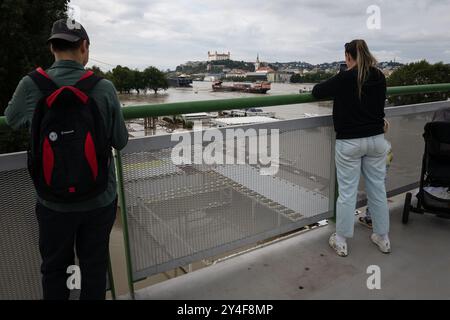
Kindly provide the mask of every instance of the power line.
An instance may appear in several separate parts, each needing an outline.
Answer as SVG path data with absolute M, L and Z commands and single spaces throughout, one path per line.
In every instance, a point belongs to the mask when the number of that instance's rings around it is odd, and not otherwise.
M 100 60 L 98 60 L 94 58 L 90 57 L 89 59 L 98 63 L 99 63 L 110 66 L 115 67 L 117 66 Z

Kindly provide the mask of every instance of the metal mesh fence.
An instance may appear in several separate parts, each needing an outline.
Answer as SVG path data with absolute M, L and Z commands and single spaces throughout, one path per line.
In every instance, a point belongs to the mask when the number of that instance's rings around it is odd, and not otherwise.
M 415 188 L 418 184 L 425 144 L 422 136 L 424 131 L 424 127 L 427 122 L 431 121 L 434 111 L 392 117 L 387 117 L 390 127 L 385 137 L 391 143 L 393 158 L 387 170 L 386 183 L 386 189 L 389 195 L 395 195 Z M 361 177 L 358 199 L 361 205 L 366 201 L 366 194 L 364 191 L 364 181 Z
M 261 164 L 207 164 L 175 165 L 171 158 L 172 145 L 157 137 L 148 137 L 139 149 L 123 153 L 123 173 L 128 217 L 133 275 L 134 280 L 224 252 L 277 235 L 323 219 L 332 215 L 334 173 L 333 168 L 333 131 L 328 121 L 306 119 L 310 125 L 296 128 L 292 123 L 287 127 L 283 120 L 267 127 L 280 128 L 278 173 L 271 175 L 261 175 Z M 0 299 L 40 299 L 42 295 L 40 279 L 40 257 L 38 247 L 38 227 L 34 212 L 35 202 L 34 189 L 25 167 L 25 154 L 1 156 L 0 161 Z M 418 181 L 424 146 L 422 135 L 425 123 L 431 120 L 434 111 L 438 106 L 424 105 L 420 107 L 406 107 L 400 116 L 387 110 L 391 127 L 386 137 L 392 144 L 394 159 L 388 171 L 387 190 L 392 193 L 400 193 L 409 189 Z M 360 188 L 359 200 L 365 199 L 364 191 Z M 245 148 L 245 159 L 249 158 L 251 151 Z
M 386 183 L 387 192 L 396 190 L 405 191 L 410 188 L 409 186 L 418 182 L 420 177 L 420 173 L 425 144 L 423 139 L 424 127 L 426 123 L 432 120 L 433 112 L 424 112 L 415 114 L 396 117 L 389 117 L 390 128 L 385 138 L 392 144 L 393 159 L 388 169 L 388 173 Z
M 30 178 L 26 169 L 16 169 L 18 170 L 0 171 L 0 193 L 1 197 L 0 208 L 0 287 L 0 300 L 7 299 L 38 299 L 42 298 L 42 294 L 40 272 L 40 265 L 41 261 L 38 246 L 39 238 L 37 220 L 34 212 L 35 204 L 34 188 Z
M 256 242 L 323 219 L 331 215 L 334 193 L 334 160 L 332 152 L 334 144 L 332 127 L 324 123 L 303 129 L 284 129 L 285 121 L 275 124 L 280 129 L 279 142 L 279 171 L 274 175 L 260 175 L 261 166 L 249 164 L 190 165 L 176 166 L 171 159 L 172 144 L 158 142 L 159 148 L 152 145 L 153 137 L 148 137 L 147 143 L 140 143 L 139 151 L 123 152 L 124 185 L 129 223 L 130 243 L 133 277 L 135 281 L 146 276 L 231 250 L 243 245 Z M 389 168 L 386 183 L 391 196 L 414 188 L 418 181 L 424 144 L 422 136 L 424 124 L 431 120 L 434 111 L 449 104 L 445 103 L 428 104 L 387 109 L 386 113 L 391 125 L 386 137 L 392 145 L 394 159 Z M 364 181 L 361 177 L 359 204 L 365 202 Z M 249 158 L 251 151 L 246 146 L 245 159 Z
M 41 261 L 39 250 L 39 230 L 35 210 L 36 197 L 33 184 L 26 168 L 26 153 L 2 155 L 0 159 L 0 300 L 34 300 L 43 298 L 40 269 Z M 79 290 L 72 290 L 71 299 L 77 299 L 79 295 Z M 107 288 L 109 289 L 109 274 Z
M 331 168 L 332 128 L 323 126 L 310 129 L 279 131 L 279 171 L 273 175 L 262 175 L 261 171 L 264 166 L 247 161 L 252 151 L 248 148 L 252 142 L 248 138 L 245 147 L 245 164 L 236 164 L 237 151 L 233 156 L 231 163 L 227 160 L 224 164 L 194 164 L 174 165 L 170 147 L 122 154 L 123 175 L 128 217 L 131 255 L 134 280 L 219 253 L 321 220 L 331 215 L 330 198 Z M 268 135 L 258 133 L 257 138 L 270 140 Z M 148 147 L 152 149 L 152 137 L 148 137 Z M 230 156 L 230 149 L 223 151 Z M 195 157 L 193 147 L 191 160 Z M 269 143 L 269 151 L 274 150 Z M 203 144 L 204 150 L 209 144 Z

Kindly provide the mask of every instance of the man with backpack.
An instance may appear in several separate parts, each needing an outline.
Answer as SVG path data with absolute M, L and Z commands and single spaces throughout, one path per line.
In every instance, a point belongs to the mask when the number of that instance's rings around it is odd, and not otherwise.
M 81 288 L 80 299 L 105 299 L 109 236 L 116 217 L 117 203 L 116 182 L 111 148 L 123 149 L 128 141 L 128 134 L 114 85 L 110 81 L 98 77 L 83 68 L 89 60 L 89 38 L 84 28 L 76 21 L 63 19 L 54 22 L 49 40 L 50 49 L 55 58 L 54 64 L 46 71 L 39 68 L 23 78 L 20 82 L 5 112 L 7 123 L 14 129 L 27 127 L 31 130 L 30 148 L 28 155 L 28 168 L 37 193 L 36 211 L 40 236 L 39 243 L 42 260 L 41 268 L 44 299 L 68 299 L 70 294 L 67 284 L 68 268 L 75 264 L 74 247 L 78 258 L 81 274 Z

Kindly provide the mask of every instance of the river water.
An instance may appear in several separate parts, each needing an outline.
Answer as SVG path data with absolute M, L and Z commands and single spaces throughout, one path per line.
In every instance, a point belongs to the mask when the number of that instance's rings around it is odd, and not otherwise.
M 174 102 L 207 100 L 263 96 L 259 94 L 237 92 L 213 92 L 211 88 L 212 82 L 193 81 L 193 88 L 170 88 L 166 91 L 162 91 L 156 95 L 152 93 L 142 94 L 123 94 L 119 95 L 121 102 L 125 107 L 131 105 L 137 105 L 156 104 Z M 331 102 L 315 102 L 309 103 L 270 107 L 263 108 L 266 111 L 274 111 L 277 119 L 291 119 L 314 115 L 331 114 Z M 301 84 L 279 83 L 272 83 L 272 89 L 265 95 L 270 96 L 288 94 L 298 94 L 300 89 L 312 89 L 314 84 Z

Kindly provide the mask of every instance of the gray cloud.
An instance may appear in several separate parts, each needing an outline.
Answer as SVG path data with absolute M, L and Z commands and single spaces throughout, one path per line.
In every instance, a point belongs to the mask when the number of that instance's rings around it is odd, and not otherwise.
M 343 44 L 354 38 L 364 38 L 380 60 L 395 59 L 405 62 L 426 58 L 431 61 L 450 61 L 450 0 L 342 0 L 338 1 L 328 0 L 226 0 L 222 1 L 182 0 L 129 0 L 118 2 L 103 0 L 72 0 L 72 4 L 81 7 L 81 21 L 90 34 L 92 41 L 91 54 L 93 58 L 115 65 L 120 64 L 136 68 L 152 65 L 162 68 L 170 68 L 189 60 L 205 60 L 207 50 L 231 51 L 233 60 L 254 60 L 257 53 L 266 61 L 287 61 L 300 60 L 316 63 L 342 59 Z M 369 5 L 378 5 L 381 10 L 381 30 L 368 30 L 366 26 L 368 15 L 365 11 Z

